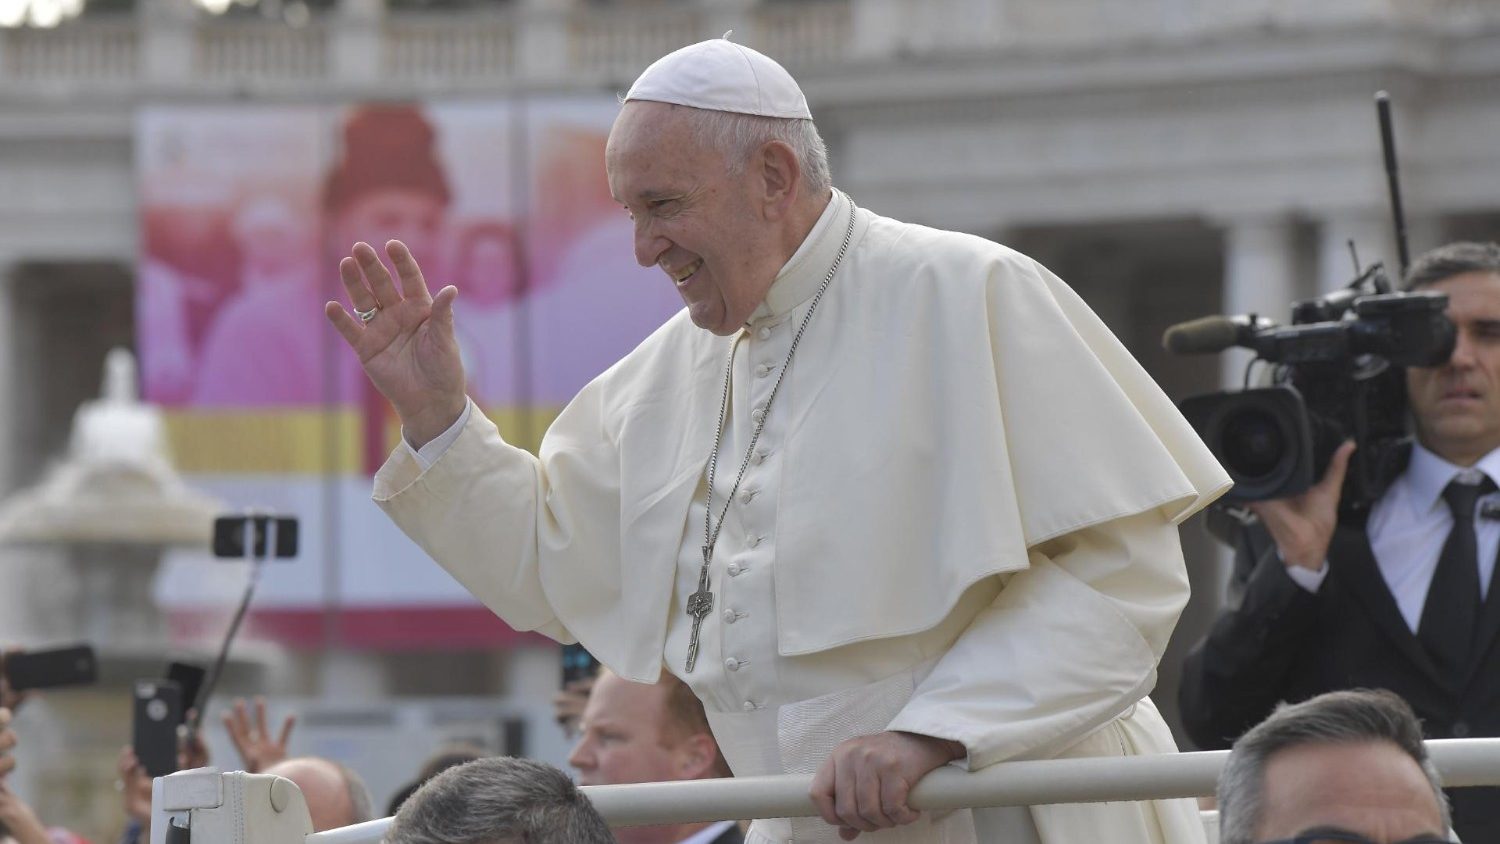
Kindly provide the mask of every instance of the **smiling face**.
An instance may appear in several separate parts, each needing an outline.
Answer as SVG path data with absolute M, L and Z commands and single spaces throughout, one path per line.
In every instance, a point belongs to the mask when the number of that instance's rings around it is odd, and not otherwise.
M 653 102 L 627 102 L 613 126 L 605 152 L 611 195 L 628 211 L 635 225 L 634 249 L 641 266 L 659 266 L 682 297 L 695 324 L 718 335 L 730 335 L 746 321 L 761 302 L 790 253 L 784 253 L 776 210 L 768 203 L 766 174 L 752 165 L 737 176 L 730 176 L 724 155 L 699 143 L 693 130 L 694 109 Z
M 1500 272 L 1467 272 L 1439 281 L 1424 288 L 1449 295 L 1447 314 L 1457 327 L 1456 347 L 1448 363 L 1439 367 L 1407 369 L 1409 399 L 1421 443 L 1436 454 L 1457 465 L 1469 466 L 1500 445 Z

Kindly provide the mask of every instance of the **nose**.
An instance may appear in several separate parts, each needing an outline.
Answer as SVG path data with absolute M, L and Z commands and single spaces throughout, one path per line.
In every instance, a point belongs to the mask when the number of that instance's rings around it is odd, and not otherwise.
M 1475 365 L 1474 344 L 1469 331 L 1460 329 L 1456 334 L 1454 349 L 1448 362 L 1449 366 L 1458 367 L 1467 367 Z
M 640 266 L 649 267 L 656 265 L 662 256 L 671 246 L 670 242 L 661 236 L 652 233 L 648 220 L 638 218 L 635 225 L 634 234 L 634 246 L 636 258 Z
M 568 761 L 570 766 L 580 771 L 589 770 L 594 766 L 592 749 L 588 738 L 586 734 L 578 742 L 571 751 Z

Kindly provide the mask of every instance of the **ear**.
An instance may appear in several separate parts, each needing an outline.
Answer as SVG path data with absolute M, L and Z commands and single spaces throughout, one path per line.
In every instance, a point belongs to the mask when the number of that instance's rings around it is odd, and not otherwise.
M 683 779 L 702 779 L 716 776 L 715 767 L 718 753 L 717 746 L 712 736 L 706 733 L 697 733 L 680 742 L 678 751 L 679 770 Z
M 801 168 L 795 153 L 786 143 L 772 140 L 763 145 L 755 156 L 759 167 L 764 187 L 763 206 L 767 219 L 780 220 L 789 212 L 800 194 L 801 180 Z

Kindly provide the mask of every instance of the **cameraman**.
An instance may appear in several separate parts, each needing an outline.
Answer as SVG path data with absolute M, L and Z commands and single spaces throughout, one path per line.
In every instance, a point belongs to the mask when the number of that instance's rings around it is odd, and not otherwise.
M 1500 540 L 1500 496 L 1493 491 L 1500 476 L 1500 245 L 1461 242 L 1447 245 L 1421 256 L 1410 269 L 1405 286 L 1445 293 L 1458 338 L 1450 360 L 1440 367 L 1407 369 L 1409 402 L 1418 438 L 1406 469 L 1373 506 L 1366 524 L 1340 524 L 1336 511 L 1353 444 L 1345 443 L 1336 453 L 1323 480 L 1300 496 L 1248 505 L 1258 519 L 1243 534 L 1235 572 L 1241 600 L 1221 613 L 1206 638 L 1186 657 L 1180 695 L 1184 724 L 1193 741 L 1206 748 L 1223 748 L 1270 713 L 1278 701 L 1297 702 L 1334 689 L 1384 687 L 1404 697 L 1421 718 L 1428 738 L 1500 736 L 1500 598 L 1491 587 Z M 1500 788 L 1452 790 L 1455 827 L 1465 841 L 1500 841 Z

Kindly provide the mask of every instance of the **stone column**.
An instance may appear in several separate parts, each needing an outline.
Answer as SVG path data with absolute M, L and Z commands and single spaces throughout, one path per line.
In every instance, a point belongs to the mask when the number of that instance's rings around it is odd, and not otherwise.
M 7 497 L 16 490 L 12 456 L 21 445 L 15 441 L 21 404 L 17 401 L 13 372 L 17 364 L 13 309 L 14 293 L 14 260 L 0 252 L 0 499 Z M 29 617 L 26 602 L 27 590 L 21 587 L 26 573 L 17 570 L 15 558 L 24 553 L 12 548 L 0 548 L 0 644 L 22 640 Z
M 195 26 L 198 12 L 189 0 L 141 0 L 137 9 L 142 41 L 141 52 L 145 76 L 150 84 L 186 85 L 193 78 Z
M 1352 240 L 1357 253 L 1361 271 L 1377 261 L 1382 262 L 1393 285 L 1400 286 L 1400 269 L 1393 228 L 1388 212 L 1381 210 L 1361 210 L 1328 214 L 1319 221 L 1317 228 L 1317 281 L 1319 294 L 1346 287 L 1357 275 L 1348 243 Z
M 859 0 L 851 4 L 852 28 L 852 54 L 864 58 L 878 58 L 891 56 L 907 42 L 910 35 L 906 32 L 907 4 L 901 0 Z
M 1288 215 L 1268 214 L 1236 218 L 1226 223 L 1225 232 L 1223 295 L 1223 312 L 1227 314 L 1257 314 L 1284 324 L 1290 319 L 1290 303 L 1298 295 L 1295 229 Z M 1242 384 L 1245 366 L 1254 356 L 1247 349 L 1233 349 L 1222 356 L 1222 381 L 1227 386 L 1236 388 Z
M 575 0 L 522 0 L 519 10 L 517 29 L 514 41 L 516 50 L 515 65 L 517 73 L 523 78 L 531 80 L 554 80 L 563 78 L 568 74 L 570 59 L 568 23 Z
M 756 21 L 752 11 L 758 0 L 699 0 L 704 8 L 703 31 L 707 37 L 718 37 L 730 30 L 734 30 L 733 40 L 739 43 L 756 45 L 760 43 L 759 33 L 754 31 Z
M 382 53 L 383 41 L 382 26 L 386 11 L 385 0 L 339 0 L 333 26 L 328 35 L 332 76 L 342 82 L 365 83 L 373 84 L 381 78 L 383 69 Z

